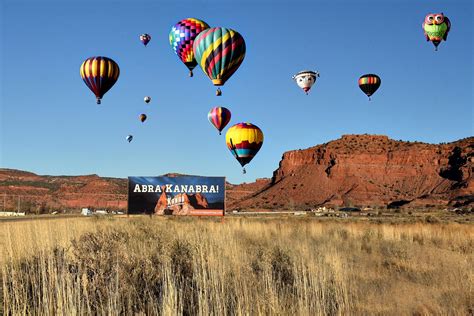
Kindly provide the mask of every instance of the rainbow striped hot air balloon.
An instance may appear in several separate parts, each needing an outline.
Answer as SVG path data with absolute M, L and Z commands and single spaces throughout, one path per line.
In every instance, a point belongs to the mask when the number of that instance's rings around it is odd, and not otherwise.
M 360 77 L 358 81 L 358 84 L 361 90 L 369 97 L 369 102 L 371 99 L 371 95 L 377 91 L 381 84 L 381 80 L 380 77 L 374 74 L 365 74 Z
M 193 45 L 195 57 L 205 74 L 210 78 L 215 86 L 223 86 L 226 82 L 240 66 L 245 57 L 246 47 L 243 37 L 237 32 L 231 29 L 219 27 L 210 28 L 200 33 L 196 38 Z M 221 95 L 220 90 L 218 87 L 216 95 Z
M 263 132 L 257 126 L 250 123 L 239 123 L 234 125 L 227 131 L 226 136 L 226 142 L 227 146 L 237 160 L 241 165 L 243 167 L 251 161 L 258 152 L 262 146 L 264 138 Z M 243 173 L 246 173 L 245 168 L 243 168 Z
M 193 74 L 192 70 L 196 67 L 197 63 L 194 57 L 193 44 L 196 37 L 201 32 L 205 29 L 209 28 L 209 26 L 206 22 L 193 18 L 188 18 L 178 22 L 178 23 L 173 26 L 169 34 L 169 41 L 174 51 L 189 70 L 189 76 L 192 78 Z
M 97 57 L 90 57 L 83 62 L 80 68 L 80 73 L 81 77 L 87 86 L 95 95 L 97 100 L 97 104 L 101 104 L 101 100 L 103 96 L 116 82 L 121 72 L 117 63 L 108 57 L 99 56 Z
M 214 107 L 209 111 L 208 115 L 208 119 L 218 130 L 220 135 L 222 131 L 229 122 L 231 118 L 231 111 L 224 107 Z

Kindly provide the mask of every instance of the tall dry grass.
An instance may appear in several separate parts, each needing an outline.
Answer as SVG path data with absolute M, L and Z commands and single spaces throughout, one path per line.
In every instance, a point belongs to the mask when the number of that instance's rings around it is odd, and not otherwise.
M 311 220 L 226 219 L 224 223 L 186 218 L 132 218 L 128 219 L 77 219 L 0 223 L 2 295 L 3 314 L 67 315 L 86 314 L 241 315 L 365 315 L 369 314 L 394 315 L 473 314 L 474 254 L 474 230 L 472 226 L 455 224 L 410 224 L 398 225 L 326 222 Z

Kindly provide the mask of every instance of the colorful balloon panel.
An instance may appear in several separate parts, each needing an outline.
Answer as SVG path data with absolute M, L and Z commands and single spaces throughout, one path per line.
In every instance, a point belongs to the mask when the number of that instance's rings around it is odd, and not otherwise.
M 258 152 L 262 146 L 264 138 L 263 133 L 257 126 L 250 123 L 239 123 L 234 125 L 227 131 L 226 136 L 226 142 L 227 146 L 236 159 L 238 160 L 242 167 L 250 162 L 253 158 Z
M 196 38 L 194 42 L 194 53 L 198 63 L 204 72 L 212 81 L 215 86 L 222 86 L 233 74 L 239 67 L 244 59 L 246 50 L 245 42 L 242 36 L 237 32 L 231 29 L 218 27 L 208 29 L 200 33 Z
M 374 74 L 365 74 L 359 78 L 358 83 L 361 90 L 369 97 L 380 87 L 381 81 L 380 77 Z
M 87 86 L 95 95 L 97 100 L 97 104 L 101 104 L 101 99 L 106 92 L 109 91 L 116 82 L 121 72 L 117 63 L 108 57 L 99 56 L 97 57 L 90 57 L 83 62 L 80 68 L 80 73 L 81 77 Z
M 224 107 L 214 107 L 209 111 L 208 115 L 208 119 L 218 130 L 220 135 L 221 132 L 229 122 L 231 118 L 231 111 Z
M 169 34 L 169 41 L 174 51 L 180 59 L 188 68 L 191 72 L 197 64 L 194 56 L 193 45 L 194 41 L 198 34 L 210 26 L 205 22 L 194 18 L 188 18 L 179 22 L 173 26 Z

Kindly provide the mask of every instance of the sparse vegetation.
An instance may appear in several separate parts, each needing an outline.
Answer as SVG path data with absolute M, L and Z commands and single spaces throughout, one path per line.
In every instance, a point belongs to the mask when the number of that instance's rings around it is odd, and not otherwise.
M 473 290 L 474 232 L 472 225 L 442 224 L 427 218 L 427 223 L 403 224 L 373 224 L 357 222 L 318 221 L 312 217 L 298 219 L 228 218 L 222 223 L 213 219 L 199 220 L 195 218 L 93 218 L 0 223 L 0 260 L 3 314 L 66 314 L 122 314 L 251 315 L 292 314 L 296 315 L 437 314 L 472 314 L 474 298 Z

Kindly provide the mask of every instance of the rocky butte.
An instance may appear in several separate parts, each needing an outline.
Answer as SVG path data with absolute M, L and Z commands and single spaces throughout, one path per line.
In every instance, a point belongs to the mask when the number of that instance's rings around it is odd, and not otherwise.
M 474 204 L 473 164 L 474 148 L 474 136 L 445 144 L 429 144 L 418 142 L 397 141 L 381 135 L 344 135 L 340 139 L 306 149 L 290 151 L 283 154 L 279 166 L 274 172 L 272 178 L 259 179 L 255 182 L 236 185 L 226 183 L 226 210 L 243 209 L 306 209 L 321 205 L 342 206 L 399 206 L 410 207 L 439 206 L 444 207 L 448 205 L 459 207 Z M 6 209 L 16 210 L 20 200 L 22 211 L 39 212 L 48 212 L 52 210 L 77 209 L 84 207 L 116 209 L 127 209 L 127 179 L 100 177 L 96 175 L 80 176 L 41 176 L 33 173 L 8 169 L 0 169 L 0 189 Z M 207 204 L 197 196 L 187 199 L 192 202 Z M 162 209 L 157 205 L 156 212 Z
M 434 145 L 418 142 L 397 141 L 381 135 L 343 135 L 340 139 L 306 149 L 285 152 L 270 182 L 254 194 L 232 202 L 229 208 L 257 208 L 264 209 L 287 208 L 309 208 L 321 205 L 346 206 L 440 206 L 444 205 L 463 206 L 474 202 L 473 162 L 474 136 L 450 143 Z

